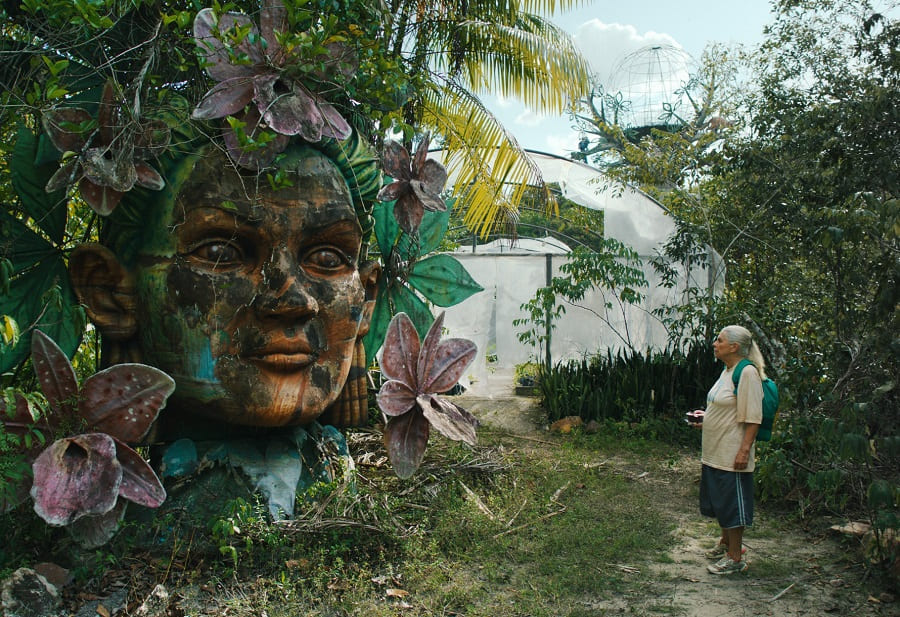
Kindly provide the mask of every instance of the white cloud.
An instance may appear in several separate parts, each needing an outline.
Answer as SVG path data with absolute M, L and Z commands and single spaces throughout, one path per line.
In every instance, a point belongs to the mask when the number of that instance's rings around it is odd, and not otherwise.
M 492 103 L 491 106 L 500 109 L 507 109 L 516 104 L 517 103 L 516 99 L 510 98 L 505 97 L 499 94 L 491 96 L 483 100 L 488 103 Z
M 692 61 L 690 57 L 672 36 L 650 30 L 642 34 L 633 26 L 615 23 L 607 24 L 597 19 L 593 19 L 580 25 L 574 37 L 578 45 L 591 65 L 595 76 L 595 83 L 602 85 L 605 91 L 610 94 L 621 92 L 628 106 L 619 112 L 618 122 L 628 125 L 645 125 L 657 122 L 665 115 L 666 106 L 676 104 L 675 92 L 687 81 Z
M 535 127 L 540 125 L 544 121 L 545 116 L 538 114 L 527 108 L 526 108 L 518 114 L 514 120 L 514 124 L 520 126 Z
M 627 55 L 643 47 L 658 45 L 681 47 L 675 39 L 668 34 L 649 31 L 642 34 L 633 26 L 615 23 L 607 24 L 596 18 L 580 24 L 574 36 L 576 43 L 589 62 L 596 77 L 602 82 L 606 82 L 619 62 Z

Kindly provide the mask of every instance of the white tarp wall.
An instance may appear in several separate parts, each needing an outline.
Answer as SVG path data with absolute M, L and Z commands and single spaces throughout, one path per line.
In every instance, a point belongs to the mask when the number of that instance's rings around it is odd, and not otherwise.
M 721 276 L 711 278 L 707 269 L 684 273 L 676 288 L 666 289 L 659 285 L 657 275 L 648 262 L 676 229 L 674 223 L 663 206 L 642 192 L 618 186 L 604 186 L 602 173 L 583 164 L 549 155 L 529 153 L 542 170 L 545 181 L 558 183 L 565 197 L 586 207 L 604 211 L 604 234 L 628 245 L 638 253 L 644 262 L 644 275 L 648 282 L 641 305 L 620 305 L 613 294 L 608 299 L 614 307 L 607 311 L 602 291 L 591 291 L 579 306 L 566 305 L 566 313 L 554 322 L 551 349 L 552 363 L 630 346 L 636 349 L 665 348 L 667 341 L 666 331 L 651 311 L 663 305 L 676 303 L 687 286 L 707 288 L 713 279 L 719 288 Z M 568 248 L 549 237 L 542 240 L 522 240 L 513 247 L 502 241 L 476 247 L 462 247 L 454 254 L 484 290 L 456 306 L 446 309 L 445 327 L 449 336 L 468 338 L 476 343 L 479 353 L 467 372 L 468 384 L 475 393 L 492 370 L 508 371 L 518 364 L 537 359 L 543 360 L 543 352 L 519 342 L 517 335 L 526 328 L 513 326 L 513 319 L 528 317 L 519 307 L 532 298 L 538 288 L 546 285 L 548 276 L 558 276 Z

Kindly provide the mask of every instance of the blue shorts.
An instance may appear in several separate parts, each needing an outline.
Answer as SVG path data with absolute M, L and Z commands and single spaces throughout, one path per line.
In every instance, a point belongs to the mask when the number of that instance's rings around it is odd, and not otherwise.
M 725 529 L 751 526 L 753 521 L 754 494 L 753 477 L 753 472 L 739 472 L 719 470 L 702 464 L 700 487 L 700 511 L 703 515 L 716 518 L 720 526 Z

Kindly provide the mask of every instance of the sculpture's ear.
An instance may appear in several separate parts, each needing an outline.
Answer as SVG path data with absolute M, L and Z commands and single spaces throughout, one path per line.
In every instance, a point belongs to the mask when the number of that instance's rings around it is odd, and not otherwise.
M 381 272 L 381 267 L 379 263 L 375 261 L 367 261 L 360 267 L 359 272 L 361 281 L 365 290 L 365 302 L 363 310 L 363 315 L 358 333 L 358 337 L 363 337 L 368 333 L 375 306 L 377 293 L 377 285 Z
M 85 244 L 76 248 L 71 254 L 69 260 L 69 271 L 75 292 L 90 318 L 104 336 L 114 340 L 128 340 L 136 334 L 136 293 L 133 275 L 122 266 L 112 251 L 100 244 Z

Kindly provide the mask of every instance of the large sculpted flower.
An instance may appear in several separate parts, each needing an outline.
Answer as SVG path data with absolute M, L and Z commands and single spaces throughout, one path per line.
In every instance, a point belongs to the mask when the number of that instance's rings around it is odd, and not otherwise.
M 381 365 L 382 374 L 388 378 L 377 394 L 377 402 L 383 413 L 389 417 L 385 430 L 385 442 L 388 454 L 396 474 L 404 479 L 413 475 L 423 459 L 431 425 L 448 438 L 474 445 L 476 441 L 475 431 L 478 421 L 472 414 L 438 395 L 454 386 L 476 354 L 476 344 L 464 339 L 440 340 L 444 317 L 443 312 L 436 318 L 421 344 L 413 323 L 405 313 L 398 313 L 391 322 L 386 333 Z
M 406 149 L 397 141 L 386 141 L 383 162 L 384 171 L 395 180 L 382 188 L 377 197 L 381 201 L 396 201 L 394 208 L 394 215 L 400 226 L 407 233 L 415 233 L 421 223 L 425 211 L 446 211 L 446 205 L 439 195 L 447 180 L 447 170 L 435 160 L 426 158 L 430 140 L 427 135 L 419 145 L 412 161 Z
M 337 71 L 347 78 L 354 73 L 358 64 L 355 55 L 341 42 L 331 42 L 324 45 L 326 52 L 314 58 L 301 58 L 293 48 L 286 48 L 278 38 L 287 34 L 289 28 L 286 9 L 278 0 L 263 1 L 259 29 L 246 15 L 230 12 L 217 16 L 211 8 L 199 11 L 194 22 L 194 37 L 206 62 L 206 70 L 217 83 L 202 99 L 192 114 L 195 119 L 212 119 L 239 114 L 252 100 L 260 116 L 251 113 L 246 116 L 248 134 L 255 134 L 259 127 L 267 126 L 278 134 L 274 142 L 266 145 L 261 155 L 238 162 L 245 166 L 266 164 L 287 145 L 287 137 L 298 135 L 308 142 L 317 142 L 326 137 L 345 139 L 351 135 L 351 127 L 334 107 L 300 81 L 299 76 L 303 75 L 324 82 Z M 319 65 L 319 69 L 303 70 L 304 64 Z
M 159 507 L 167 496 L 158 477 L 146 461 L 125 442 L 139 442 L 146 434 L 174 388 L 174 381 L 160 370 L 141 364 L 119 364 L 94 374 L 79 389 L 73 369 L 66 356 L 53 341 L 39 330 L 35 330 L 32 341 L 32 356 L 37 376 L 53 415 L 44 421 L 42 428 L 54 429 L 47 420 L 64 423 L 81 420 L 91 432 L 55 440 L 33 462 L 34 481 L 31 490 L 35 512 L 51 525 L 68 527 L 78 542 L 87 547 L 99 546 L 107 541 L 115 531 L 124 512 L 125 499 L 150 508 Z M 15 429 L 20 422 L 4 422 L 6 427 Z
M 53 192 L 77 181 L 81 196 L 99 215 L 108 216 L 118 204 L 124 194 L 136 185 L 153 190 L 161 190 L 165 185 L 164 178 L 145 160 L 158 155 L 169 145 L 170 131 L 163 121 L 155 120 L 135 121 L 128 117 L 121 103 L 117 99 L 115 87 L 109 81 L 104 88 L 96 119 L 85 109 L 74 107 L 65 107 L 47 111 L 42 118 L 42 125 L 51 142 L 61 153 L 72 152 L 78 154 L 63 164 L 47 183 L 46 191 Z

